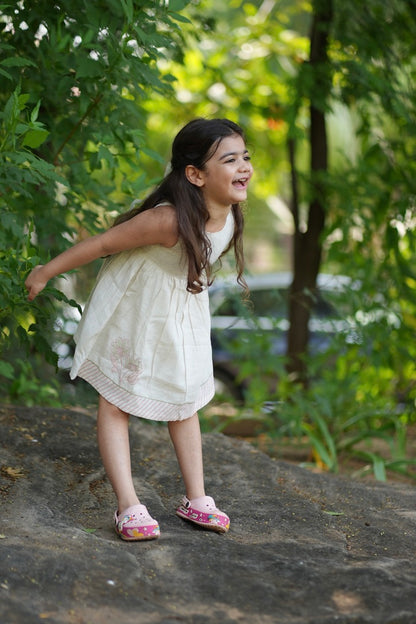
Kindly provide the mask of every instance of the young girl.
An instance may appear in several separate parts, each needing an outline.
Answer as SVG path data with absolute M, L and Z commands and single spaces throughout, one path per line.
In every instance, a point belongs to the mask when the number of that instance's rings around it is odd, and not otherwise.
M 128 431 L 129 415 L 167 422 L 187 494 L 176 511 L 178 516 L 208 529 L 225 533 L 230 523 L 228 516 L 217 508 L 213 499 L 205 495 L 200 427 L 197 411 L 209 402 L 214 394 L 209 307 L 207 286 L 211 283 L 211 266 L 229 247 L 234 246 L 239 281 L 244 287 L 242 241 L 243 219 L 240 203 L 246 199 L 252 168 L 241 127 L 226 119 L 195 119 L 186 125 L 174 139 L 170 172 L 140 206 L 117 218 L 112 228 L 75 245 L 45 264 L 33 268 L 25 283 L 30 301 L 37 296 L 51 278 L 102 257 L 106 257 L 84 312 L 75 337 L 77 345 L 71 372 L 71 379 L 79 376 L 88 381 L 99 393 L 97 428 L 98 443 L 104 466 L 117 498 L 118 506 L 115 516 L 115 531 L 124 540 L 154 539 L 160 535 L 159 526 L 138 499 L 132 480 Z

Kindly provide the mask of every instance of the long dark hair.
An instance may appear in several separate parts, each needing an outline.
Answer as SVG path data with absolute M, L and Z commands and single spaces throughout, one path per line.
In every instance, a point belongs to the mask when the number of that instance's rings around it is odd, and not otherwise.
M 176 210 L 179 235 L 183 242 L 188 262 L 188 277 L 187 290 L 192 293 L 202 292 L 204 285 L 202 279 L 203 273 L 207 276 L 208 284 L 212 283 L 209 260 L 211 245 L 205 231 L 209 215 L 201 189 L 190 182 L 185 175 L 185 168 L 190 164 L 201 170 L 216 151 L 223 138 L 237 134 L 245 140 L 244 131 L 235 123 L 227 119 L 208 119 L 198 118 L 190 122 L 180 130 L 173 142 L 172 147 L 171 170 L 153 192 L 140 205 L 121 215 L 115 220 L 114 225 L 127 221 L 140 212 L 151 209 L 163 202 L 169 202 Z M 235 227 L 233 238 L 224 253 L 234 246 L 237 272 L 237 280 L 246 290 L 247 286 L 243 277 L 244 260 L 242 236 L 244 224 L 244 217 L 239 203 L 232 205 Z

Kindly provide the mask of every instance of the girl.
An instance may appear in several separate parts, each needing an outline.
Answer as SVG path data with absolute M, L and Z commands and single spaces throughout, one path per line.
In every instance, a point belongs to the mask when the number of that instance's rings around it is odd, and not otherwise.
M 197 410 L 207 404 L 214 394 L 209 307 L 207 286 L 211 283 L 211 266 L 229 247 L 234 246 L 239 283 L 244 286 L 242 241 L 243 219 L 240 203 L 246 199 L 252 168 L 242 129 L 227 119 L 195 119 L 186 125 L 173 140 L 170 172 L 140 206 L 117 218 L 112 228 L 75 245 L 45 264 L 34 268 L 25 282 L 29 300 L 33 300 L 52 278 L 101 257 L 106 257 L 81 319 L 75 338 L 77 345 L 71 373 L 72 380 L 78 375 L 88 381 L 99 393 L 97 432 L 100 455 L 118 501 L 115 517 L 115 531 L 124 540 L 154 539 L 160 535 L 159 526 L 138 499 L 132 480 L 128 431 L 129 415 L 167 422 L 185 486 L 186 494 L 176 512 L 179 517 L 224 534 L 230 525 L 229 517 L 217 508 L 213 499 L 205 495 L 201 439 Z

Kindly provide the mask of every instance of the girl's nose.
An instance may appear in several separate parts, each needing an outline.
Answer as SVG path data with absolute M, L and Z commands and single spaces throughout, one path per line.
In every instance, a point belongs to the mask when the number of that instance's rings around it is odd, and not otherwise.
M 239 168 L 240 170 L 245 172 L 253 170 L 252 169 L 252 167 L 251 162 L 244 159 L 243 158 L 240 162 Z

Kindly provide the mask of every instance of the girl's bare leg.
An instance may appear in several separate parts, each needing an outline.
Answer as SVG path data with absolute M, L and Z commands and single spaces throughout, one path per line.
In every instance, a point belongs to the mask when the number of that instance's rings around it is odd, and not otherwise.
M 203 467 L 202 446 L 201 435 L 198 414 L 196 413 L 191 417 L 182 421 L 172 421 L 168 423 L 169 432 L 176 454 L 186 490 L 186 496 L 190 499 L 205 496 Z
M 119 514 L 130 506 L 139 504 L 139 500 L 136 494 L 132 479 L 130 453 L 128 425 L 129 421 L 129 415 L 110 403 L 100 396 L 97 423 L 97 431 L 98 445 L 105 470 L 110 481 L 118 501 L 118 508 Z

